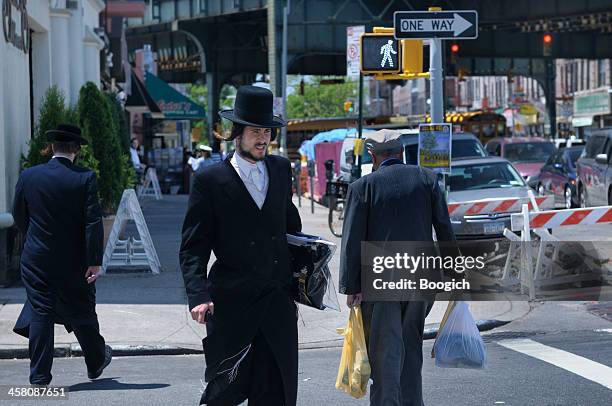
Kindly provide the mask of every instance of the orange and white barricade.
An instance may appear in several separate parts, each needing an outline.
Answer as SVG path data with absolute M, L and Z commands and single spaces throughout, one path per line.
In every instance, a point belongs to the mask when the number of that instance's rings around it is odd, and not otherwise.
M 529 290 L 530 301 L 535 299 L 535 287 L 588 280 L 591 276 L 579 273 L 557 277 L 552 274 L 552 263 L 558 255 L 556 248 L 551 259 L 545 256 L 545 252 L 548 245 L 557 243 L 560 241 L 547 230 L 567 226 L 591 226 L 612 223 L 612 206 L 606 206 L 560 210 L 536 211 L 529 211 L 528 205 L 523 205 L 522 212 L 511 215 L 511 230 L 506 230 L 504 235 L 512 241 L 517 241 L 518 236 L 510 231 L 521 231 L 520 241 L 526 244 L 522 248 L 522 263 L 520 279 L 521 287 L 526 286 Z M 535 264 L 535 270 L 533 266 L 532 245 L 528 243 L 531 239 L 531 230 L 540 238 L 537 258 Z
M 467 202 L 457 203 L 449 203 L 448 208 L 449 214 L 451 218 L 455 218 L 473 215 L 503 213 L 520 213 L 524 204 L 527 204 L 530 210 L 539 209 L 550 209 L 554 208 L 554 195 L 548 195 L 548 196 L 516 198 L 505 199 L 501 198 L 476 200 Z

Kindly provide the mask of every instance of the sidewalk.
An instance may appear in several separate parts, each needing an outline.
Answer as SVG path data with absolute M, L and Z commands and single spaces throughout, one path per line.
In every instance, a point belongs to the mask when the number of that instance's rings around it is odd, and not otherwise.
M 186 303 L 186 297 L 178 262 L 178 251 L 180 243 L 180 232 L 188 196 L 164 196 L 164 200 L 156 201 L 150 198 L 142 202 L 143 211 L 163 268 L 159 276 L 148 273 L 114 273 L 105 275 L 97 281 L 97 308 L 102 334 L 118 355 L 179 354 L 201 352 L 201 340 L 205 335 L 205 328 L 191 319 Z M 342 344 L 341 338 L 336 332 L 336 328 L 344 326 L 348 317 L 344 295 L 338 295 L 343 312 L 316 310 L 300 306 L 299 335 L 300 349 L 338 346 Z M 13 333 L 12 328 L 25 299 L 25 290 L 21 287 L 0 289 L 0 358 L 27 358 L 27 340 Z M 483 331 L 525 316 L 531 309 L 527 302 L 509 302 L 473 302 L 471 308 Z M 315 204 L 315 215 L 310 214 L 310 202 L 303 198 L 301 212 L 304 232 L 318 235 L 335 242 L 339 245 L 340 241 L 331 234 L 327 225 L 327 209 Z M 56 356 L 79 355 L 80 349 L 73 334 L 69 334 L 60 326 L 55 327 Z M 446 302 L 437 302 L 426 321 L 426 338 L 432 338 L 446 308 Z M 338 279 L 339 248 L 330 264 L 337 288 Z

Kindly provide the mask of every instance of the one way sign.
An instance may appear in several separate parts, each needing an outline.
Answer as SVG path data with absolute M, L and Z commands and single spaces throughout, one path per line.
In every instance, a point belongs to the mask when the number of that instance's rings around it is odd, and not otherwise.
M 450 39 L 473 39 L 478 37 L 478 15 L 476 11 L 456 11 L 434 12 L 410 12 L 398 11 L 394 13 L 394 26 L 396 39 L 425 39 L 429 38 Z

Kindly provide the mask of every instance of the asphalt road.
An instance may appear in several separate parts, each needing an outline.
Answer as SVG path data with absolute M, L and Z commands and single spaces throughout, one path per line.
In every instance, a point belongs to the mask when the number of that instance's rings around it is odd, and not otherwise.
M 424 346 L 424 391 L 426 404 L 443 406 L 482 405 L 535 406 L 595 406 L 611 404 L 612 395 L 612 323 L 587 311 L 589 303 L 545 303 L 524 318 L 484 335 L 489 365 L 483 370 L 439 369 L 428 356 L 433 342 L 428 340 Z M 50 403 L 59 404 L 97 406 L 120 405 L 196 405 L 203 387 L 199 379 L 203 376 L 203 356 L 116 357 L 99 381 L 90 382 L 87 378 L 82 358 L 55 359 L 53 371 L 54 377 L 53 384 L 70 386 L 69 401 Z M 335 389 L 334 384 L 340 352 L 339 348 L 300 351 L 299 392 L 299 406 L 337 406 L 368 405 L 367 398 L 355 400 Z M 28 360 L 0 360 L 0 385 L 22 385 L 27 382 Z M 39 405 L 48 403 L 20 400 L 0 404 Z M 608 313 L 612 306 L 604 304 Z

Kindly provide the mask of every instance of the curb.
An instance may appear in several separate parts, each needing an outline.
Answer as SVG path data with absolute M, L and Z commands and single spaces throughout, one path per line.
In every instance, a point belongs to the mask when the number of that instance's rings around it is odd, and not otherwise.
M 113 352 L 113 356 L 144 356 L 167 355 L 189 355 L 202 354 L 203 350 L 192 347 L 173 345 L 124 345 L 118 344 L 112 346 Z M 54 358 L 82 357 L 82 350 L 78 344 L 65 344 L 63 345 L 56 345 L 54 351 Z M 330 340 L 298 344 L 298 350 L 309 350 L 331 348 L 340 348 L 343 344 L 343 338 L 335 340 Z M 0 359 L 29 359 L 28 347 L 15 347 L 13 348 L 0 348 Z M 476 322 L 479 332 L 487 331 L 510 323 L 510 321 L 492 320 L 479 320 Z M 423 338 L 425 340 L 434 339 L 437 335 L 439 326 L 425 328 Z

